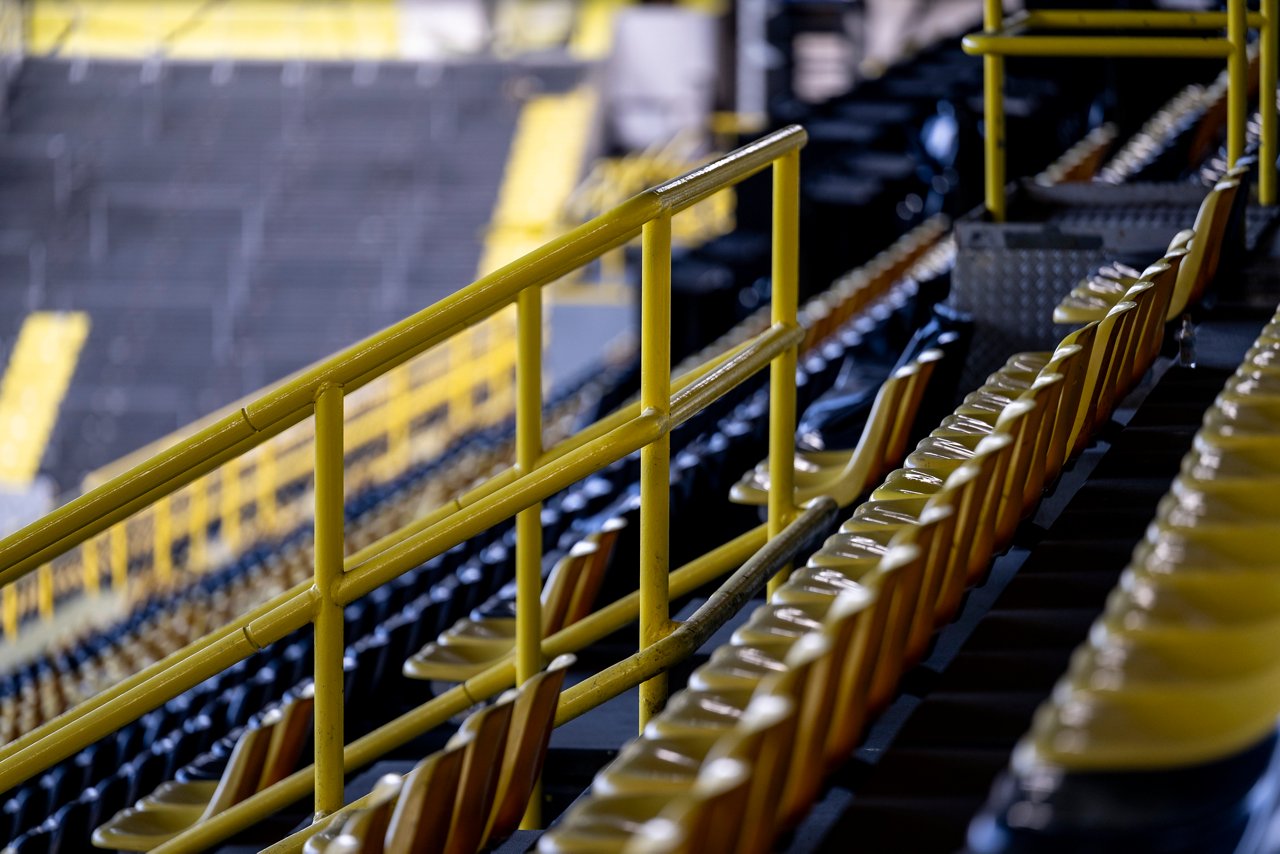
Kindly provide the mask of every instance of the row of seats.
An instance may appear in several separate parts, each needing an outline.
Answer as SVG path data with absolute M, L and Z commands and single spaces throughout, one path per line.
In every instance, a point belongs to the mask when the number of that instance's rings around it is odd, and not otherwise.
M 1101 615 L 1013 757 L 1010 772 L 998 782 L 986 809 L 971 825 L 968 847 L 975 852 L 1012 852 L 1072 848 L 1112 852 L 1132 849 L 1139 840 L 1169 852 L 1262 850 L 1276 799 L 1273 776 L 1276 747 L 1275 665 L 1271 653 L 1276 628 L 1277 588 L 1271 573 L 1280 471 L 1276 464 L 1280 430 L 1280 317 L 1277 311 L 1206 414 L 1189 453 Z
M 1165 312 L 1165 320 L 1172 320 L 1182 315 L 1189 306 L 1198 302 L 1217 273 L 1230 232 L 1228 225 L 1233 216 L 1241 219 L 1248 194 L 1240 192 L 1254 161 L 1244 159 L 1227 173 L 1206 196 L 1199 209 L 1192 227 L 1176 234 L 1170 243 L 1164 259 L 1170 268 L 1160 273 L 1175 278 L 1170 302 Z M 1073 288 L 1054 310 L 1054 322 L 1064 324 L 1078 324 L 1100 319 L 1126 297 L 1133 285 L 1148 275 L 1118 263 L 1113 263 L 1102 268 Z M 1235 235 L 1243 236 L 1243 228 L 1236 228 Z
M 1153 266 L 1105 316 L 1070 333 L 1053 352 L 1016 354 L 942 422 L 801 569 L 690 677 L 689 686 L 594 780 L 590 794 L 574 805 L 538 843 L 542 852 L 625 850 L 646 822 L 680 812 L 679 833 L 726 832 L 724 850 L 763 851 L 798 821 L 820 790 L 823 775 L 845 761 L 869 724 L 894 696 L 901 674 L 924 656 L 935 628 L 958 613 L 966 587 L 981 580 L 993 556 L 1009 546 L 1016 528 L 1067 462 L 1084 448 L 1123 395 L 1137 383 L 1159 354 L 1167 309 L 1173 298 L 1183 253 Z M 739 819 L 727 832 L 715 807 L 700 811 L 676 806 L 696 785 L 705 762 L 728 756 L 754 767 L 728 796 Z M 745 715 L 754 701 L 781 697 L 772 715 Z M 683 850 L 666 823 L 668 843 L 649 850 Z
M 404 776 L 388 775 L 378 781 L 367 805 L 307 840 L 306 854 L 415 854 L 419 852 L 476 852 L 507 838 L 518 826 L 542 772 L 563 680 L 574 656 L 567 655 L 554 658 L 542 672 L 470 715 L 441 751 L 429 755 Z

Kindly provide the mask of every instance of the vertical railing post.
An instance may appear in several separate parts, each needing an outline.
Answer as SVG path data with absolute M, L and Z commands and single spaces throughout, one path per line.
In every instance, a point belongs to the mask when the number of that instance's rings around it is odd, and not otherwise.
M 129 560 L 128 543 L 128 520 L 123 520 L 109 529 L 109 556 L 111 565 L 112 585 L 112 593 L 119 596 L 125 592 L 128 581 L 128 564 Z
M 541 289 L 530 287 L 520 292 L 517 302 L 516 464 L 522 474 L 535 469 L 543 451 L 542 432 L 542 321 Z M 535 676 L 543 667 L 541 650 L 542 628 L 541 601 L 542 530 L 541 525 L 541 502 L 520 511 L 516 518 L 516 575 L 517 591 L 516 614 L 516 676 L 518 685 Z M 540 822 L 540 789 L 536 785 L 526 808 L 523 825 L 534 829 Z
M 343 571 L 344 551 L 343 420 L 343 391 L 340 386 L 328 385 L 319 390 L 315 403 L 315 520 L 314 581 L 318 595 L 314 624 L 315 646 L 315 813 L 323 817 L 343 806 L 343 758 L 344 736 L 343 709 L 343 607 L 333 599 L 333 590 Z
M 1003 98 L 1004 72 L 1004 57 L 994 54 L 986 54 L 983 58 L 984 82 L 984 149 L 985 171 L 985 204 L 993 220 L 1001 223 L 1006 217 L 1005 178 L 1005 116 Z M 1001 0 L 984 0 L 984 31 L 988 33 L 996 32 L 1001 28 L 1003 16 Z
M 234 551 L 238 550 L 240 535 L 241 508 L 240 489 L 241 457 L 232 457 L 221 467 L 220 483 L 221 521 L 219 538 L 226 547 Z
M 52 620 L 54 608 L 54 584 L 53 567 L 51 563 L 45 563 L 37 569 L 37 602 L 38 612 L 41 620 L 46 622 Z
M 4 587 L 0 594 L 2 601 L 0 608 L 3 612 L 2 618 L 5 638 L 11 641 L 16 640 L 20 622 L 17 586 L 16 582 Z
M 796 375 L 799 344 L 789 347 L 773 359 L 770 372 L 769 479 L 767 531 L 770 539 L 779 536 L 795 515 L 794 488 L 794 434 L 796 427 Z M 773 197 L 771 319 L 773 324 L 796 327 L 798 323 L 799 151 L 794 149 L 776 160 L 773 166 Z M 770 595 L 786 579 L 790 568 L 784 568 L 769 581 Z
M 389 479 L 400 474 L 408 469 L 411 458 L 411 423 L 412 419 L 411 402 L 412 388 L 410 367 L 407 363 L 392 371 L 388 378 L 388 400 L 389 422 L 387 429 L 387 443 L 385 476 Z
M 99 594 L 101 585 L 99 551 L 101 542 L 99 538 L 94 537 L 87 540 L 81 545 L 81 567 L 83 575 L 83 584 L 86 592 L 93 597 Z
M 155 579 L 163 584 L 171 580 L 173 571 L 172 554 L 171 498 L 165 495 L 154 504 L 152 513 L 153 535 L 153 548 L 152 563 Z
M 645 648 L 662 639 L 669 630 L 669 538 L 670 436 L 665 430 L 663 436 L 641 449 L 640 495 L 639 646 Z M 643 412 L 667 417 L 670 410 L 670 307 L 671 217 L 665 212 L 643 226 L 642 242 L 641 343 L 641 407 Z M 639 726 L 642 731 L 649 719 L 664 706 L 667 693 L 667 680 L 665 672 L 640 685 Z
M 1247 117 L 1248 76 L 1246 0 L 1229 0 L 1227 37 L 1232 49 L 1228 57 L 1228 135 L 1227 151 L 1228 167 L 1234 167 L 1244 153 Z
M 208 493 L 209 479 L 207 475 L 193 481 L 189 487 L 188 510 L 188 531 L 189 543 L 187 561 L 188 568 L 202 572 L 207 561 L 207 535 L 209 522 L 208 509 Z
M 276 530 L 277 520 L 277 480 L 275 447 L 270 441 L 258 447 L 256 458 L 256 480 L 257 492 L 255 514 L 255 523 L 260 536 L 269 536 Z
M 1261 146 L 1259 172 L 1259 198 L 1261 203 L 1268 206 L 1276 204 L 1277 186 L 1277 126 L 1277 66 L 1280 61 L 1280 32 L 1277 28 L 1280 23 L 1280 0 L 1261 0 L 1260 8 L 1263 18 L 1260 34 L 1260 69 L 1259 108 L 1261 116 Z

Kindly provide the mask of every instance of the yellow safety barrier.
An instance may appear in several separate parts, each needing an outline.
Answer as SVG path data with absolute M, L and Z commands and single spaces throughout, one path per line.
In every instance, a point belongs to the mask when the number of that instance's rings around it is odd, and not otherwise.
M 1261 93 L 1275 93 L 1280 46 L 1277 18 L 1280 0 L 1259 0 L 1260 12 L 1249 12 L 1246 0 L 1229 0 L 1226 12 L 1136 11 L 1114 10 L 1090 11 L 1042 10 L 1021 12 L 1005 19 L 1000 0 L 984 0 L 984 31 L 964 36 L 963 47 L 967 53 L 984 56 L 984 116 L 985 204 L 995 221 L 1003 221 L 1006 215 L 1005 180 L 1005 120 L 1003 96 L 1005 56 L 1076 57 L 1143 57 L 1226 58 L 1229 81 L 1228 110 L 1228 168 L 1244 154 L 1247 116 L 1248 79 L 1247 34 L 1249 28 L 1258 29 L 1261 44 L 1259 72 Z M 1274 95 L 1258 98 L 1262 124 L 1258 198 L 1265 205 L 1276 204 L 1276 101 Z M 1196 35 L 1155 36 L 1035 35 L 1034 30 L 1226 30 L 1225 38 Z
M 104 575 L 110 578 L 113 591 L 125 591 L 133 578 L 142 577 L 139 596 L 153 588 L 236 558 L 266 538 L 286 532 L 309 519 L 314 432 L 309 421 L 297 425 L 114 525 L 108 532 L 51 561 L 40 573 L 52 575 L 53 596 L 36 595 L 36 578 L 24 579 L 5 590 L 4 634 L 12 639 L 23 619 L 37 613 L 46 618 L 54 617 L 58 602 L 83 590 L 98 592 Z M 349 400 L 345 415 L 344 454 L 353 459 L 346 486 L 353 490 L 393 478 L 415 463 L 439 453 L 450 438 L 512 417 L 517 353 L 514 316 L 507 311 L 463 332 L 369 383 Z M 130 470 L 161 451 L 241 412 L 252 398 L 245 398 L 177 433 L 170 435 L 84 477 L 86 492 Z M 211 546 L 209 532 L 216 524 L 219 536 Z M 69 345 L 58 352 L 75 353 Z
M 472 705 L 538 673 L 547 657 L 579 648 L 639 618 L 641 651 L 628 667 L 591 686 L 592 701 L 574 707 L 574 714 L 641 681 L 641 726 L 665 698 L 665 679 L 652 662 L 688 644 L 661 644 L 677 627 L 670 619 L 669 602 L 746 560 L 768 541 L 818 529 L 830 505 L 811 509 L 799 518 L 792 502 L 796 359 L 804 331 L 798 321 L 799 150 L 807 139 L 804 130 L 794 125 L 643 193 L 432 306 L 312 367 L 189 438 L 141 462 L 0 543 L 0 586 L 11 584 L 135 512 L 165 500 L 219 465 L 238 458 L 314 414 L 315 542 L 314 582 L 301 584 L 0 749 L 0 792 L 22 783 L 112 731 L 310 622 L 315 624 L 315 765 L 194 826 L 157 850 L 183 851 L 206 847 L 305 795 L 314 786 L 316 812 L 324 816 L 342 807 L 343 771 L 366 763 Z M 439 509 L 347 557 L 343 555 L 344 399 L 414 357 L 513 304 L 517 306 L 519 358 L 516 403 L 517 464 Z M 517 626 L 515 655 L 347 746 L 343 736 L 343 607 L 432 557 L 513 516 L 517 518 Z M 670 367 L 670 234 L 673 215 L 771 166 L 774 179 L 771 326 L 672 382 Z M 548 450 L 542 445 L 541 288 L 638 235 L 642 236 L 641 398 Z M 771 497 L 767 522 L 673 573 L 668 566 L 670 431 L 766 366 L 770 366 L 770 423 Z M 639 590 L 544 641 L 540 637 L 541 501 L 637 450 L 641 459 Z

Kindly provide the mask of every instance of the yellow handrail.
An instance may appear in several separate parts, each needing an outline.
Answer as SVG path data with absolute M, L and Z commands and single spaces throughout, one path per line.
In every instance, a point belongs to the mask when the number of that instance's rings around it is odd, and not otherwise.
M 1233 167 L 1245 150 L 1248 77 L 1247 30 L 1258 29 L 1261 43 L 1259 108 L 1262 119 L 1258 198 L 1264 206 L 1276 204 L 1276 94 L 1280 44 L 1277 22 L 1279 0 L 1259 0 L 1260 11 L 1249 12 L 1246 0 L 1229 0 L 1226 12 L 1133 11 L 1121 10 L 1082 11 L 1046 10 L 1023 12 L 1004 18 L 1001 0 L 984 0 L 983 31 L 963 37 L 964 52 L 984 56 L 984 119 L 985 205 L 994 220 L 1003 221 L 1006 215 L 1005 172 L 1004 56 L 1078 57 L 1151 57 L 1226 58 L 1228 71 L 1228 168 Z M 1032 35 L 1038 29 L 1226 30 L 1225 38 L 1194 35 L 1158 36 Z
M 558 635 L 581 641 L 632 612 L 639 614 L 641 649 L 656 645 L 673 630 L 668 611 L 671 591 L 688 592 L 668 570 L 669 432 L 765 366 L 771 366 L 770 417 L 771 482 L 784 486 L 792 481 L 796 357 L 804 332 L 798 321 L 797 246 L 800 148 L 807 138 L 802 128 L 791 126 L 643 193 L 438 303 L 315 366 L 187 439 L 130 469 L 0 542 L 0 585 L 8 585 L 125 517 L 166 497 L 213 468 L 246 452 L 293 424 L 315 415 L 315 579 L 285 593 L 0 750 L 0 791 L 7 790 L 202 681 L 307 624 L 315 622 L 315 769 L 307 782 L 296 775 L 257 796 L 236 815 L 268 806 L 306 782 L 314 783 L 318 815 L 341 808 L 343 768 L 425 726 L 438 724 L 461 708 L 503 688 L 512 662 L 498 666 L 351 745 L 344 745 L 342 696 L 343 606 L 434 556 L 513 516 L 517 517 L 517 612 L 520 616 L 512 677 L 519 683 L 540 669 L 550 641 L 540 639 L 540 501 L 637 450 L 641 455 L 641 557 L 639 590 L 620 607 L 605 610 Z M 343 401 L 348 394 L 414 356 L 515 302 L 517 307 L 519 366 L 517 381 L 517 465 L 446 506 L 343 559 Z M 673 383 L 670 374 L 670 218 L 681 210 L 772 165 L 775 173 L 772 325 Z M 641 400 L 548 450 L 543 449 L 541 422 L 541 287 L 639 234 L 644 241 L 641 348 Z M 751 531 L 695 563 L 701 573 L 723 570 L 784 530 L 796 514 L 789 489 L 778 488 L 783 500 L 771 502 L 766 531 Z M 642 683 L 641 722 L 665 699 L 665 684 L 659 676 Z M 229 815 L 192 828 L 173 844 L 186 845 L 237 820 Z
M 41 567 L 36 576 L 4 589 L 2 625 L 6 638 L 18 637 L 20 620 L 37 613 L 51 619 L 62 596 L 83 591 L 99 594 L 102 574 L 110 569 L 112 594 L 134 596 L 133 575 L 147 575 L 163 584 L 169 576 L 180 584 L 181 575 L 209 569 L 208 526 L 219 523 L 217 560 L 234 560 L 262 540 L 292 530 L 309 515 L 307 483 L 311 476 L 314 435 L 307 420 L 130 517 Z M 360 454 L 348 473 L 348 491 L 397 476 L 415 462 L 442 450 L 450 437 L 506 420 L 514 413 L 513 395 L 516 355 L 514 318 L 505 313 L 416 357 L 363 389 L 346 407 L 345 452 Z M 264 389 L 85 476 L 83 488 L 89 490 L 210 425 L 240 411 L 249 402 L 268 393 Z M 481 353 L 480 370 L 448 371 L 448 366 L 470 361 Z M 112 550 L 109 562 L 100 554 L 108 539 Z M 174 550 L 185 541 L 186 553 Z M 252 521 L 240 522 L 246 512 Z

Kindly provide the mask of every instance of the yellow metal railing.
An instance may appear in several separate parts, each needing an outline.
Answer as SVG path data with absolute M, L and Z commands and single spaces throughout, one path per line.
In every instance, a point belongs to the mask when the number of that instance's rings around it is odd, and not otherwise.
M 98 593 L 105 578 L 116 594 L 129 590 L 132 576 L 144 576 L 143 591 L 236 558 L 264 538 L 286 532 L 309 518 L 314 432 L 308 419 L 191 482 L 40 567 L 34 575 L 2 589 L 0 615 L 6 639 L 16 637 L 22 620 L 34 614 L 53 619 L 57 601 L 81 591 Z M 351 490 L 395 477 L 413 463 L 440 452 L 449 438 L 510 418 L 516 367 L 515 319 L 505 311 L 481 325 L 465 331 L 387 373 L 350 396 L 345 412 L 344 453 L 358 456 L 345 484 Z M 194 432 L 187 427 L 85 477 L 84 486 L 89 490 L 135 468 Z M 246 398 L 197 423 L 197 431 L 238 415 L 254 398 Z M 217 541 L 211 545 L 208 531 L 217 526 Z
M 984 30 L 964 37 L 963 46 L 967 53 L 984 56 L 984 156 L 986 173 L 985 206 L 995 220 L 1002 221 L 1006 215 L 1005 180 L 1005 119 L 1003 97 L 1005 56 L 1226 58 L 1228 74 L 1228 167 L 1233 167 L 1244 152 L 1247 116 L 1248 80 L 1247 35 L 1250 28 L 1260 31 L 1260 82 L 1261 144 L 1259 174 L 1259 199 L 1264 206 L 1276 204 L 1276 106 L 1277 64 L 1280 60 L 1277 20 L 1279 0 L 1259 0 L 1260 11 L 1249 12 L 1247 0 L 1229 0 L 1226 12 L 1136 11 L 1114 10 L 1088 11 L 1045 10 L 1027 11 L 1005 18 L 1000 0 L 984 0 Z M 1151 30 L 1226 31 L 1223 37 L 1199 35 L 1037 35 L 1035 30 Z
M 641 651 L 629 669 L 592 688 L 596 703 L 647 678 L 641 685 L 641 726 L 665 698 L 665 679 L 648 669 L 646 652 L 673 632 L 668 603 L 743 561 L 792 523 L 796 351 L 805 334 L 797 319 L 799 152 L 807 136 L 793 125 L 632 199 L 426 309 L 327 360 L 0 542 L 0 585 L 7 586 L 142 508 L 154 505 L 212 470 L 314 416 L 315 577 L 0 748 L 0 792 L 20 784 L 96 740 L 310 622 L 315 626 L 315 764 L 189 830 L 157 850 L 184 851 L 208 846 L 314 791 L 316 813 L 323 815 L 341 808 L 344 771 L 367 763 L 483 699 L 536 674 L 547 656 L 580 648 L 639 618 Z M 344 558 L 343 501 L 344 400 L 357 389 L 512 304 L 517 306 L 516 464 L 448 504 Z M 518 520 L 516 654 L 351 744 L 344 745 L 342 693 L 343 607 L 442 552 L 513 516 Z M 673 381 L 670 374 L 670 218 L 714 193 L 772 166 L 774 193 L 772 322 L 768 328 Z M 642 236 L 641 398 L 549 449 L 542 446 L 541 288 L 638 235 Z M 767 365 L 770 369 L 770 504 L 767 524 L 726 543 L 674 573 L 668 568 L 670 431 Z M 540 636 L 541 501 L 637 450 L 641 461 L 639 590 L 544 641 Z

